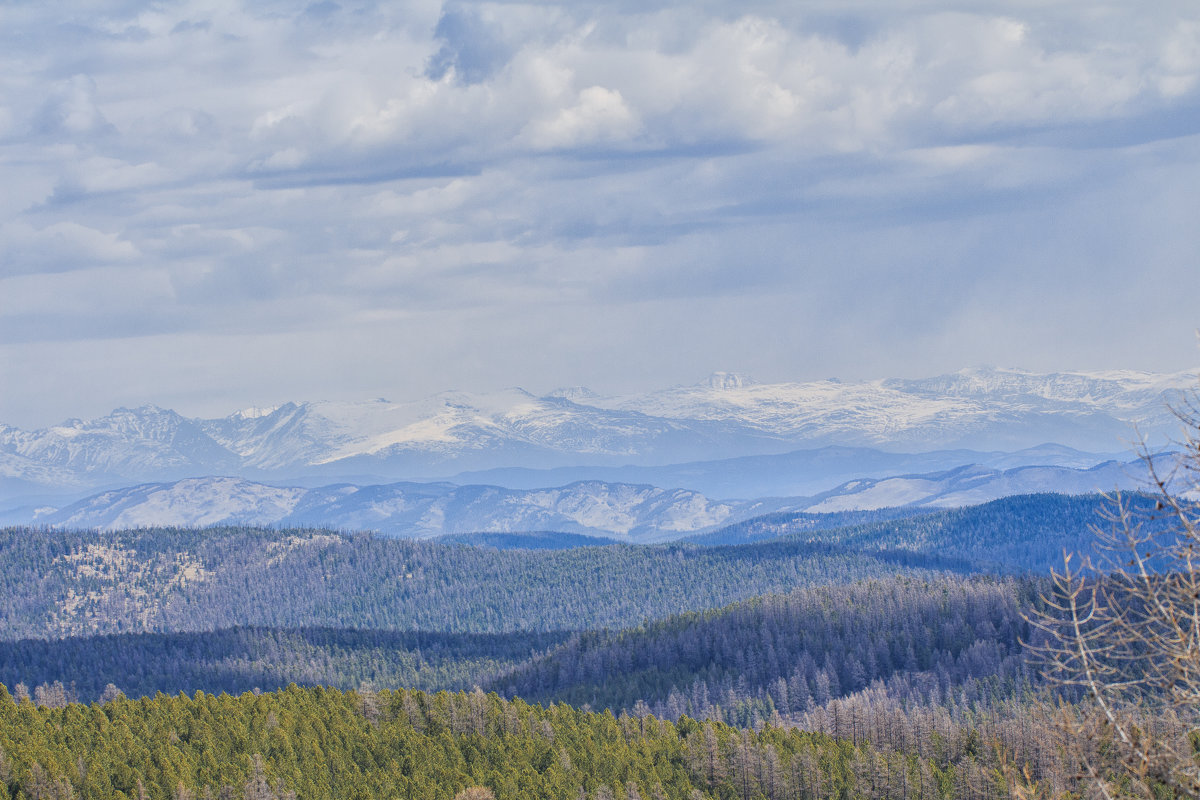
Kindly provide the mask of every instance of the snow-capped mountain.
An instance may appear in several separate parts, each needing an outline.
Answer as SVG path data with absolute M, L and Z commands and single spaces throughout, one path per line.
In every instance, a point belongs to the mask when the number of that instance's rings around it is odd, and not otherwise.
M 1033 466 L 1002 470 L 969 465 L 939 473 L 853 480 L 811 499 L 804 510 L 814 513 L 901 507 L 949 508 L 980 504 L 1011 495 L 1051 492 L 1066 494 L 1143 490 L 1147 488 L 1146 471 L 1141 461 L 1125 462 L 1110 461 L 1085 470 L 1046 466 Z
M 361 402 L 285 404 L 267 414 L 249 416 L 239 413 L 223 419 L 199 422 L 212 440 L 238 457 L 245 466 L 268 471 L 337 464 L 343 468 L 357 463 L 367 467 L 389 462 L 428 471 L 444 463 L 506 463 L 588 458 L 617 459 L 655 458 L 656 454 L 720 447 L 727 437 L 721 428 L 703 423 L 657 419 L 638 412 L 581 405 L 559 396 L 537 397 L 517 388 L 491 394 L 447 393 L 413 403 L 393 403 L 383 400 Z
M 562 487 L 520 491 L 491 486 L 457 486 L 446 483 L 403 483 L 367 486 L 341 484 L 309 489 L 271 486 L 238 478 L 196 478 L 105 492 L 58 511 L 38 513 L 33 522 L 60 527 L 116 529 L 144 526 L 197 526 L 219 524 L 323 526 L 354 530 L 373 530 L 401 537 L 421 538 L 457 533 L 484 532 L 562 531 L 645 542 L 676 538 L 715 527 L 734 518 L 737 506 L 709 499 L 695 492 L 625 484 L 582 482 Z
M 634 396 L 604 397 L 578 387 L 538 397 L 517 388 L 489 394 L 447 393 L 407 404 L 384 401 L 287 403 L 272 409 L 248 409 L 220 419 L 191 419 L 155 406 L 119 410 L 93 421 L 72 420 L 33 432 L 0 425 L 0 501 L 46 489 L 65 491 L 219 474 L 261 479 L 364 477 L 370 480 L 442 476 L 501 467 L 644 466 L 787 452 L 798 448 L 838 445 L 916 452 L 967 447 L 982 450 L 1015 450 L 1052 442 L 1094 452 L 1121 452 L 1137 428 L 1153 437 L 1178 429 L 1166 406 L 1179 390 L 1194 385 L 1194 373 L 1163 375 L 1129 372 L 1036 374 L 1014 370 L 975 369 L 923 380 L 758 384 L 736 374 L 718 373 L 698 384 Z
M 867 446 L 924 451 L 942 447 L 1010 450 L 1051 442 L 1110 453 L 1134 435 L 1134 425 L 1144 433 L 1174 432 L 1177 427 L 1168 405 L 1196 383 L 1196 373 L 1155 374 L 1128 371 L 1039 374 L 1019 370 L 986 368 L 966 370 L 922 380 L 890 379 L 846 384 L 835 379 L 804 383 L 760 384 L 744 376 L 719 372 L 703 383 L 635 396 L 591 399 L 593 405 L 639 412 L 659 418 L 697 420 L 734 425 L 791 441 Z
M 426 538 L 450 534 L 554 531 L 638 542 L 655 542 L 683 538 L 764 514 L 781 511 L 836 512 L 894 507 L 937 508 L 978 504 L 1009 495 L 1036 492 L 1084 493 L 1144 488 L 1146 474 L 1142 463 L 1110 461 L 1089 469 L 1041 466 L 1001 470 L 970 465 L 935 473 L 855 480 L 813 497 L 714 500 L 696 491 L 600 481 L 582 481 L 559 487 L 517 490 L 494 486 L 404 482 L 382 485 L 337 484 L 315 488 L 278 487 L 236 478 L 194 478 L 103 492 L 58 510 L 44 509 L 25 519 L 8 520 L 60 527 L 118 529 L 146 526 L 196 526 L 226 524 L 330 527 L 348 530 L 372 530 L 399 537 Z
M 183 473 L 200 470 L 212 472 L 237 469 L 240 459 L 206 434 L 202 422 L 185 418 L 172 411 L 148 405 L 135 409 L 120 408 L 105 417 L 89 421 L 74 419 L 46 429 L 29 432 L 0 425 L 0 475 L 46 485 L 87 485 L 96 477 Z
M 236 478 L 217 477 L 187 479 L 165 484 L 147 484 L 100 493 L 57 512 L 44 509 L 33 517 L 35 522 L 63 527 L 97 528 L 110 530 L 157 526 L 206 526 L 225 523 L 233 523 L 257 526 L 271 526 L 287 516 L 304 496 L 305 489 L 273 487 Z

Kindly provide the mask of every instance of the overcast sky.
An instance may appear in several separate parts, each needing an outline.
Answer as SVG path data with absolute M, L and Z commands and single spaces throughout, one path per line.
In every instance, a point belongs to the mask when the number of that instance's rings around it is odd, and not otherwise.
M 411 399 L 444 390 L 585 385 L 612 393 L 694 382 L 715 369 L 742 371 L 764 381 L 930 375 L 983 363 L 1048 370 L 1128 368 L 1175 372 L 1200 362 L 1200 6 L 1194 2 L 795 2 L 363 3 L 87 2 L 0 4 L 0 422 L 31 427 L 149 402 L 204 416 L 293 399 Z

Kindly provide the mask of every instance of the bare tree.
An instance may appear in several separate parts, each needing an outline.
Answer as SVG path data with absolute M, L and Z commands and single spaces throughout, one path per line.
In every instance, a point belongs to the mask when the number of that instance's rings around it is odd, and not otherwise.
M 358 695 L 361 713 L 372 725 L 378 725 L 383 716 L 383 703 L 377 691 L 371 685 L 363 684 L 358 688 Z
M 478 786 L 474 786 L 462 790 L 454 796 L 454 800 L 495 800 L 494 794 L 490 788 Z
M 1096 557 L 1065 557 L 1063 570 L 1052 572 L 1053 590 L 1044 598 L 1045 610 L 1029 619 L 1042 635 L 1031 647 L 1040 655 L 1047 679 L 1077 703 L 1060 705 L 1057 721 L 1066 751 L 1078 765 L 1081 785 L 1091 797 L 1200 797 L 1200 757 L 1196 743 L 1200 734 L 1200 505 L 1188 498 L 1197 496 L 1200 467 L 1200 408 L 1193 394 L 1175 409 L 1185 431 L 1178 454 L 1156 456 L 1144 443 L 1138 452 L 1149 473 L 1149 495 L 1113 495 L 1102 526 L 1097 526 L 1098 547 Z M 1053 794 L 1047 787 L 1019 780 L 1014 783 L 1018 795 Z

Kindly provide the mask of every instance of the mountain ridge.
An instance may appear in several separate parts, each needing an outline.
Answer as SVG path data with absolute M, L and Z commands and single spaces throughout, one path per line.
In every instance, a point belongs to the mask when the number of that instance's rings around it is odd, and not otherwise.
M 189 418 L 154 405 L 118 409 L 107 416 L 85 421 L 76 419 L 31 432 L 0 424 L 0 491 L 9 497 L 43 487 L 66 491 L 222 474 L 258 480 L 353 474 L 410 479 L 510 467 L 545 469 L 572 466 L 656 466 L 731 457 L 779 454 L 805 447 L 839 446 L 918 451 L 959 448 L 1010 451 L 1050 442 L 1082 450 L 1113 452 L 1138 429 L 1157 441 L 1175 430 L 1168 403 L 1194 382 L 1194 373 L 1035 373 L 977 368 L 921 380 L 890 379 L 852 383 L 834 381 L 764 384 L 730 373 L 719 373 L 696 385 L 620 397 L 606 397 L 577 388 L 539 397 L 518 388 L 489 393 L 448 392 L 413 402 L 291 402 L 216 419 Z
M 636 543 L 653 543 L 686 538 L 765 515 L 783 512 L 826 514 L 899 508 L 932 510 L 981 504 L 1006 496 L 1048 492 L 1077 495 L 1144 488 L 1144 466 L 1139 462 L 1108 461 L 1087 469 L 1044 466 L 1024 466 L 1003 470 L 968 464 L 932 473 L 855 479 L 810 497 L 763 497 L 744 500 L 717 500 L 695 490 L 589 480 L 553 487 L 510 489 L 501 486 L 405 482 L 362 486 L 344 483 L 309 488 L 269 485 L 234 477 L 188 478 L 173 482 L 144 484 L 102 492 L 60 509 L 47 508 L 8 517 L 8 523 L 45 525 L 50 527 L 111 530 L 166 526 L 191 527 L 229 524 L 285 527 L 308 526 L 372 531 L 403 538 L 430 538 L 470 534 L 519 534 L 550 531 Z

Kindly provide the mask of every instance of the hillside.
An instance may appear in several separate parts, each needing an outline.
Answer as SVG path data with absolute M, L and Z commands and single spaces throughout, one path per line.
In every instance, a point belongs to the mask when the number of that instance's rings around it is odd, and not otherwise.
M 724 548 L 619 545 L 544 551 L 483 549 L 315 530 L 211 529 L 152 529 L 106 533 L 15 528 L 0 530 L 0 561 L 6 564 L 0 587 L 0 639 L 44 638 L 97 633 L 199 631 L 239 626 L 326 627 L 485 633 L 619 628 L 684 611 L 718 607 L 740 599 L 815 584 L 832 584 L 894 574 L 970 570 L 968 562 L 912 553 L 864 552 L 835 545 L 794 541 Z
M 199 527 L 218 524 L 370 530 L 405 538 L 428 538 L 455 534 L 554 531 L 639 542 L 652 542 L 678 538 L 753 515 L 757 505 L 713 500 L 691 490 L 591 481 L 534 490 L 512 490 L 494 486 L 458 486 L 446 483 L 403 483 L 363 486 L 339 484 L 309 489 L 268 485 L 235 478 L 192 478 L 165 484 L 147 484 L 101 493 L 57 511 L 44 510 L 25 522 L 56 527 L 114 530 L 155 526 Z
M 296 627 L 321 626 L 459 632 L 545 631 L 627 627 L 680 612 L 713 608 L 758 595 L 916 571 L 989 572 L 1045 571 L 1060 560 L 1062 549 L 1088 548 L 1103 498 L 1030 495 L 966 508 L 825 529 L 813 515 L 770 515 L 713 534 L 699 543 L 746 542 L 725 548 L 687 544 L 652 546 L 616 545 L 555 550 L 477 548 L 308 529 L 213 528 L 91 532 L 20 528 L 0 529 L 0 560 L 7 564 L 0 596 L 0 636 L 6 639 L 140 631 L 198 631 L 237 626 Z
M 979 505 L 921 513 L 878 512 L 883 519 L 859 521 L 851 517 L 847 526 L 822 525 L 827 515 L 785 513 L 766 515 L 687 540 L 707 547 L 749 542 L 794 541 L 837 544 L 869 551 L 904 551 L 971 560 L 979 568 L 993 568 L 1007 571 L 1044 573 L 1062 563 L 1062 552 L 1090 552 L 1095 545 L 1094 526 L 1105 524 L 1101 513 L 1112 507 L 1109 498 L 1099 495 L 1030 494 L 1006 497 Z M 1137 508 L 1147 512 L 1154 502 L 1148 495 L 1128 495 L 1127 500 Z
M 110 683 L 131 696 L 282 688 L 291 682 L 349 689 L 362 686 L 415 688 L 429 691 L 468 689 L 477 685 L 526 700 L 629 710 L 644 703 L 656 716 L 675 719 L 682 715 L 753 725 L 778 715 L 790 719 L 882 680 L 930 674 L 946 688 L 971 680 L 1012 681 L 1023 669 L 1019 640 L 1030 636 L 1022 616 L 1034 601 L 1039 583 L 903 575 L 838 586 L 819 586 L 744 600 L 721 609 L 675 615 L 626 630 L 560 633 L 455 634 L 324 628 L 277 629 L 241 628 L 195 633 L 115 634 L 8 642 L 0 655 L 0 683 L 40 688 L 59 683 L 72 696 L 88 702 L 100 698 Z
M 803 497 L 818 495 L 853 480 L 942 472 L 971 464 L 991 470 L 1004 471 L 1027 466 L 1051 466 L 1085 470 L 1104 462 L 1125 457 L 1126 448 L 1122 447 L 1119 454 L 1088 453 L 1059 445 L 1046 444 L 1014 451 L 936 450 L 907 453 L 874 448 L 833 445 L 774 454 L 747 456 L 655 466 L 575 466 L 541 470 L 516 467 L 459 473 L 447 479 L 455 483 L 499 485 L 512 489 L 535 489 L 548 486 L 560 486 L 580 481 L 620 482 L 692 489 L 714 498 Z
M 36 698 L 57 682 L 68 696 L 86 703 L 101 699 L 110 684 L 131 697 L 203 692 L 238 694 L 256 689 L 273 690 L 295 683 L 306 686 L 326 686 L 347 690 L 364 686 L 401 687 L 430 691 L 470 689 L 567 640 L 566 633 L 455 634 L 387 631 L 346 628 L 236 628 L 202 632 L 107 634 L 51 640 L 31 639 L 5 642 L 0 649 L 0 683 L 12 687 L 25 684 Z
M 943 578 L 932 582 L 900 577 L 833 587 L 815 587 L 748 600 L 723 609 L 681 615 L 626 631 L 586 633 L 491 680 L 490 686 L 510 696 L 620 710 L 644 704 L 657 716 L 674 719 L 684 715 L 714 718 L 740 725 L 756 725 L 777 715 L 789 719 L 900 674 L 911 680 L 925 673 L 947 688 L 978 678 L 1011 685 L 1025 673 L 1022 640 L 1030 640 L 1031 630 L 1022 617 L 1037 596 L 1036 584 Z

